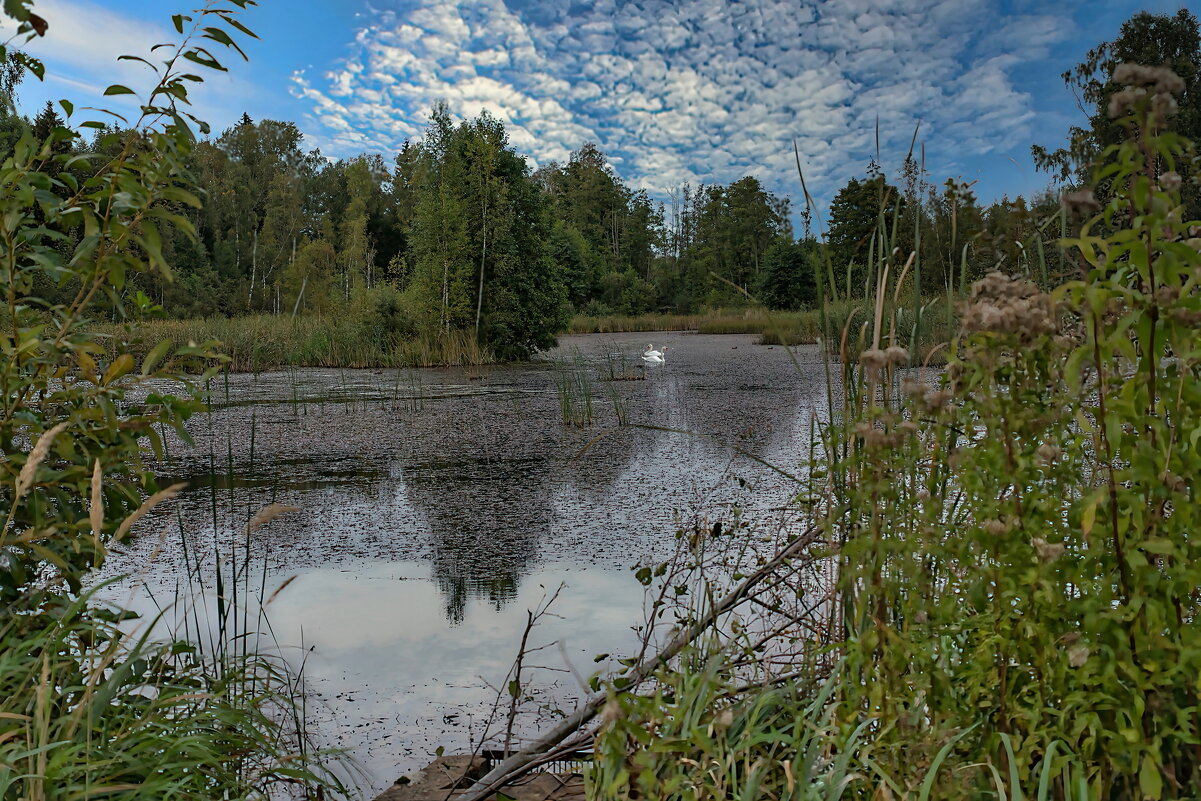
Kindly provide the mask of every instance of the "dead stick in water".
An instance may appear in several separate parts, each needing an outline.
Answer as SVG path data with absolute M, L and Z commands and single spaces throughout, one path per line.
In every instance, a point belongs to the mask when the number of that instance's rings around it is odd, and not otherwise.
M 629 679 L 628 690 L 636 687 L 662 665 L 666 663 L 726 614 L 748 598 L 753 588 L 799 552 L 803 548 L 816 542 L 817 528 L 810 527 L 718 602 L 702 617 L 678 633 L 658 652 L 642 659 L 627 674 Z M 538 765 L 541 756 L 590 721 L 607 701 L 608 693 L 598 692 L 590 695 L 582 707 L 538 740 L 504 759 L 459 796 L 457 801 L 480 801 Z

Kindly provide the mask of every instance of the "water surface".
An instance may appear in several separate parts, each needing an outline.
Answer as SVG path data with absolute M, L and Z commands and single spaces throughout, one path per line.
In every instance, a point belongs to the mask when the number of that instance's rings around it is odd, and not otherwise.
M 211 411 L 190 423 L 195 445 L 173 442 L 164 472 L 189 482 L 190 490 L 125 552 L 114 557 L 109 570 L 136 573 L 160 597 L 170 597 L 195 563 L 206 576 L 248 556 L 269 592 L 296 576 L 269 606 L 273 633 L 287 653 L 307 655 L 305 674 L 313 694 L 309 721 L 322 742 L 347 748 L 367 771 L 364 791 L 378 790 L 429 759 L 436 746 L 462 750 L 481 735 L 482 721 L 513 658 L 528 610 L 561 584 L 566 586 L 534 640 L 564 642 L 541 653 L 538 663 L 563 672 L 542 671 L 533 685 L 536 699 L 520 724 L 526 732 L 574 703 L 598 653 L 632 653 L 642 619 L 643 589 L 629 574 L 633 564 L 670 553 L 678 529 L 740 507 L 744 516 L 764 522 L 781 514 L 796 487 L 764 462 L 790 472 L 808 455 L 810 420 L 825 408 L 824 375 L 815 349 L 758 346 L 750 336 L 675 334 L 564 337 L 560 347 L 533 364 L 430 370 L 295 370 L 220 378 L 211 386 Z M 573 370 L 588 375 L 595 421 L 583 428 L 563 424 L 556 384 Z M 300 507 L 246 537 L 246 520 L 273 501 Z M 649 341 L 668 347 L 666 364 L 643 366 L 637 355 Z M 645 377 L 640 380 L 603 381 L 612 372 Z

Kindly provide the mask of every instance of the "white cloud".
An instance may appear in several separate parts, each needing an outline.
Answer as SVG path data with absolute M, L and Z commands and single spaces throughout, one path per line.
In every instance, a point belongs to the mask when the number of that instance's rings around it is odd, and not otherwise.
M 12 43 L 45 62 L 47 86 L 62 86 L 78 108 L 76 120 L 96 117 L 95 112 L 84 111 L 83 106 L 92 105 L 124 114 L 131 120 L 137 118 L 139 102 L 130 96 L 103 96 L 104 87 L 118 83 L 127 85 L 142 97 L 158 81 L 155 73 L 144 63 L 117 59 L 124 55 L 140 56 L 160 67 L 168 50 L 151 51 L 156 44 L 178 41 L 179 36 L 169 24 L 167 12 L 162 13 L 163 24 L 140 19 L 87 0 L 38 0 L 35 11 L 48 22 L 47 35 L 29 41 Z M 217 47 L 213 52 L 232 70 L 228 74 L 200 70 L 206 82 L 190 87 L 191 113 L 220 127 L 232 123 L 258 92 L 252 84 L 236 76 L 233 69 L 242 59 L 236 53 Z M 0 16 L 0 40 L 6 40 L 15 33 L 15 24 L 7 16 Z
M 322 76 L 296 75 L 294 93 L 307 99 L 331 149 L 348 153 L 369 143 L 392 149 L 419 131 L 428 107 L 443 99 L 457 116 L 472 117 L 484 108 L 506 122 L 513 144 L 539 162 L 562 159 L 586 141 L 597 141 L 631 183 L 661 197 L 678 182 L 728 182 L 749 173 L 758 175 L 770 188 L 799 196 L 791 142 L 796 136 L 811 189 L 827 197 L 873 155 L 878 122 L 885 167 L 898 164 L 920 119 L 932 170 L 961 158 L 1003 150 L 1029 136 L 1030 98 L 1016 88 L 1010 74 L 1021 58 L 1041 54 L 1064 37 L 1055 20 L 1035 15 L 1002 17 L 997 0 L 721 0 L 612 0 L 577 6 L 538 0 L 520 6 L 500 0 L 398 0 L 360 31 L 345 60 Z

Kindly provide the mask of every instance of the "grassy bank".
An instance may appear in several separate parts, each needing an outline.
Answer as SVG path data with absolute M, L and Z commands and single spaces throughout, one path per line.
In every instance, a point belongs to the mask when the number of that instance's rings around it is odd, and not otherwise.
M 568 333 L 575 334 L 693 330 L 705 334 L 758 334 L 760 344 L 773 345 L 816 344 L 821 337 L 822 324 L 820 312 L 815 309 L 796 311 L 769 311 L 761 307 L 740 310 L 721 309 L 694 315 L 651 314 L 635 316 L 573 317 Z M 945 359 L 939 348 L 949 341 L 954 328 L 954 315 L 946 298 L 933 298 L 923 307 L 920 323 L 916 328 L 918 346 L 917 351 L 923 360 L 933 351 L 932 363 L 939 363 Z M 838 353 L 845 329 L 848 352 L 857 354 L 865 348 L 861 341 L 861 327 L 867 322 L 870 311 L 861 304 L 857 306 L 842 303 L 827 305 L 828 340 Z M 895 335 L 900 343 L 910 343 L 915 331 L 915 315 L 908 309 L 898 309 Z
M 285 366 L 372 368 L 477 365 L 495 361 L 494 355 L 478 344 L 470 332 L 456 331 L 442 337 L 402 336 L 381 330 L 353 317 L 303 316 L 294 319 L 287 316 L 257 315 L 245 317 L 150 321 L 140 324 L 134 338 L 128 338 L 123 327 L 110 325 L 98 327 L 110 353 L 127 350 L 139 361 L 162 341 L 169 340 L 178 345 L 216 340 L 221 344 L 219 350 L 230 358 L 230 369 L 236 372 L 253 372 Z

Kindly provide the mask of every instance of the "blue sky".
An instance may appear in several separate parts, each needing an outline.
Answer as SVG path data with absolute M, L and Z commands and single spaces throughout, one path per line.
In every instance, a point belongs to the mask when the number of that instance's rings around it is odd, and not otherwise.
M 597 0 L 264 0 L 240 18 L 263 38 L 247 46 L 251 62 L 229 61 L 231 73 L 212 80 L 195 95 L 197 110 L 218 132 L 242 115 L 297 121 L 310 145 L 333 157 L 380 151 L 388 160 L 406 138 L 419 136 L 430 104 L 444 99 L 457 116 L 475 116 L 483 107 L 506 122 L 512 144 L 535 164 L 564 159 L 585 141 L 597 141 L 623 179 L 659 198 L 683 182 L 727 183 L 749 173 L 802 204 L 791 144 L 796 136 L 810 189 L 823 202 L 874 156 L 877 118 L 885 170 L 896 170 L 919 120 L 927 170 L 937 183 L 951 176 L 974 182 L 981 199 L 1037 191 L 1047 183 L 1030 162 L 1029 144 L 1059 145 L 1069 124 L 1083 119 L 1059 75 L 1137 10 L 1174 13 L 1180 2 L 980 0 Z M 146 69 L 114 62 L 121 53 L 145 54 L 154 43 L 173 39 L 169 14 L 190 7 L 162 0 L 35 0 L 35 9 L 50 22 L 49 36 L 28 48 L 47 62 L 47 80 L 21 88 L 22 111 L 32 116 L 47 99 L 102 104 L 99 92 L 111 81 L 146 86 Z

